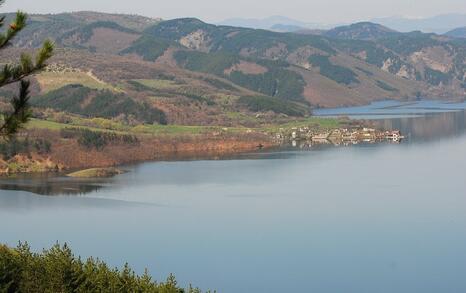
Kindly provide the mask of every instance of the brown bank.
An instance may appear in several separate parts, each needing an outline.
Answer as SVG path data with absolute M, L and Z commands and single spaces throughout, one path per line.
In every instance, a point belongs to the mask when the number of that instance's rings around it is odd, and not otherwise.
M 50 151 L 42 154 L 32 151 L 25 153 L 20 153 L 7 160 L 0 160 L 0 174 L 5 175 L 19 173 L 52 172 L 93 168 L 104 168 L 139 162 L 174 159 L 180 158 L 184 159 L 204 157 L 212 157 L 252 151 L 277 145 L 275 141 L 268 135 L 260 133 L 249 133 L 233 134 L 226 136 L 203 135 L 189 136 L 161 136 L 157 137 L 143 136 L 138 136 L 137 143 L 128 143 L 117 141 L 99 148 L 83 146 L 77 138 L 70 138 L 64 139 L 57 131 L 31 131 L 25 135 L 31 140 L 35 136 L 45 138 L 51 142 Z M 99 172 L 87 172 L 90 174 Z

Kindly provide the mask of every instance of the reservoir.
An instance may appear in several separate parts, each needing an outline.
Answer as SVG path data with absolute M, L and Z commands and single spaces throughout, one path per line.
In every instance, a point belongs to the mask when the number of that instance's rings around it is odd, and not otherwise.
M 97 256 L 112 266 L 122 266 L 126 261 L 140 274 L 147 267 L 155 279 L 162 280 L 172 272 L 183 286 L 188 284 L 227 293 L 248 292 L 466 292 L 466 137 L 465 105 L 423 101 L 403 104 L 388 101 L 366 107 L 315 111 L 319 116 L 348 116 L 360 119 L 373 119 L 378 126 L 387 129 L 400 129 L 407 139 L 400 144 L 362 145 L 301 150 L 297 148 L 240 155 L 224 160 L 154 162 L 124 167 L 131 172 L 106 180 L 75 180 L 47 176 L 0 179 L 0 242 L 15 246 L 19 240 L 26 241 L 37 251 L 56 242 L 67 243 L 82 257 Z

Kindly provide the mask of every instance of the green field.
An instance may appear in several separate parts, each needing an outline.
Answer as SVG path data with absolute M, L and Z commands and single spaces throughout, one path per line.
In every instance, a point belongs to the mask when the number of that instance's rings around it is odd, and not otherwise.
M 341 127 L 341 121 L 337 119 L 333 118 L 309 117 L 311 118 L 306 118 L 300 119 L 295 121 L 282 124 L 274 124 L 263 127 L 271 132 L 277 131 L 281 128 L 285 129 L 289 129 L 295 127 L 309 127 L 319 129 L 333 129 Z
M 229 133 L 233 134 L 238 133 L 243 133 L 249 130 L 261 132 L 276 132 L 281 129 L 289 129 L 295 127 L 308 127 L 322 129 L 331 129 L 340 127 L 342 122 L 337 119 L 331 118 L 325 118 L 312 117 L 308 118 L 298 119 L 296 121 L 280 124 L 268 124 L 261 127 L 252 128 L 242 127 L 205 126 L 169 125 L 140 125 L 133 127 L 127 126 L 111 120 L 98 118 L 90 119 L 76 119 L 71 123 L 66 124 L 46 120 L 32 119 L 26 126 L 27 129 L 46 129 L 58 131 L 65 128 L 76 127 L 84 128 L 95 131 L 110 131 L 121 134 L 162 135 L 170 135 L 174 136 L 183 135 L 196 135 L 209 134 L 215 132 Z M 113 125 L 113 127 L 104 128 L 106 127 L 89 126 L 91 121 L 95 121 L 97 119 L 101 125 Z
M 41 87 L 42 92 L 45 93 L 55 90 L 70 84 L 80 84 L 87 87 L 94 89 L 107 89 L 117 91 L 113 86 L 98 80 L 91 75 L 83 72 L 42 72 L 35 76 Z
M 25 126 L 26 129 L 46 129 L 51 130 L 58 131 L 62 129 L 73 127 L 74 128 L 78 127 L 79 128 L 83 128 L 95 131 L 110 131 L 118 133 L 129 133 L 130 127 L 126 127 L 117 123 L 113 124 L 118 125 L 121 127 L 116 127 L 113 129 L 104 128 L 100 127 L 89 126 L 84 123 L 78 123 L 81 122 L 88 121 L 92 121 L 93 119 L 77 119 L 70 123 L 61 123 L 47 120 L 35 119 L 31 119 Z M 93 118 L 96 119 L 100 118 Z

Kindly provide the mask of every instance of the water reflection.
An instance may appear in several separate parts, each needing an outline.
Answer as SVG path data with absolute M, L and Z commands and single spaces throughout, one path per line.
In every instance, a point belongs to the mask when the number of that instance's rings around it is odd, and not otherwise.
M 25 192 L 0 191 L 0 242 L 13 246 L 20 240 L 28 241 L 36 252 L 57 242 L 68 242 L 81 257 L 99 256 L 113 267 L 129 262 L 140 274 L 147 267 L 155 280 L 162 280 L 170 273 L 174 273 L 181 284 L 186 285 L 190 282 L 205 289 L 210 288 L 226 293 L 241 292 L 275 293 L 288 292 L 378 292 L 382 293 L 441 292 L 466 292 L 466 202 L 464 172 L 466 143 L 464 113 L 458 112 L 451 115 L 428 115 L 424 118 L 377 122 L 411 133 L 410 145 L 373 145 L 344 148 L 333 148 L 322 151 L 281 151 L 239 156 L 241 160 L 148 163 L 130 167 L 130 172 L 104 182 L 80 181 L 84 184 L 106 187 L 85 196 L 59 197 L 34 196 Z M 63 182 L 68 178 L 41 177 L 42 181 Z M 27 179 L 15 178 L 26 185 L 30 184 Z
M 381 119 L 407 117 L 419 117 L 428 114 L 461 111 L 466 109 L 466 102 L 453 102 L 429 100 L 424 100 L 404 102 L 389 100 L 384 101 L 374 102 L 368 105 L 342 108 L 336 108 L 318 109 L 314 111 L 314 115 L 331 117 L 340 116 L 348 116 L 357 119 L 366 118 L 377 119 Z
M 29 192 L 40 195 L 47 195 L 51 196 L 56 195 L 82 195 L 97 191 L 110 183 L 110 181 L 105 179 L 88 179 L 84 180 L 64 177 L 63 175 L 51 174 L 28 174 L 26 175 L 20 175 L 4 178 L 0 178 L 0 190 L 16 190 Z
M 394 119 L 388 119 L 376 120 L 374 123 L 379 127 L 390 130 L 395 129 L 401 130 L 402 133 L 410 139 L 407 141 L 414 143 L 419 142 L 434 141 L 449 137 L 455 137 L 464 134 L 466 128 L 465 111 L 455 111 L 457 112 L 433 113 L 414 118 L 406 117 Z

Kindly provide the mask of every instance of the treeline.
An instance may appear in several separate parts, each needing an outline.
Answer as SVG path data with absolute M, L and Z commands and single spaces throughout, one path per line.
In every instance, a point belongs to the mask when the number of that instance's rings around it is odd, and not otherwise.
M 241 54 L 241 50 L 245 48 L 252 48 L 251 56 L 263 58 L 267 55 L 267 50 L 276 46 L 281 43 L 286 45 L 286 51 L 291 52 L 303 46 L 311 46 L 329 54 L 335 54 L 336 52 L 329 44 L 329 42 L 323 37 L 314 35 L 286 34 L 264 30 L 255 30 L 245 29 L 238 31 L 237 27 L 232 29 L 235 34 L 231 37 L 218 38 L 213 49 L 225 51 L 237 54 Z M 284 59 L 285 55 L 279 56 Z
M 64 34 L 57 39 L 58 42 L 62 42 L 67 39 L 73 37 L 78 36 L 81 42 L 85 42 L 89 41 L 92 37 L 95 29 L 100 28 L 104 28 L 116 30 L 123 32 L 132 34 L 136 34 L 137 32 L 128 28 L 122 26 L 114 22 L 108 21 L 97 21 L 92 23 L 91 23 L 82 27 L 70 31 Z
M 290 65 L 284 61 L 258 60 L 252 61 L 267 68 L 267 72 L 260 74 L 248 74 L 238 71 L 234 71 L 227 75 L 224 71 L 241 61 L 239 57 L 226 52 L 207 53 L 191 51 L 177 51 L 174 56 L 178 64 L 189 70 L 203 72 L 213 74 L 230 80 L 234 83 L 248 89 L 270 96 L 290 100 L 301 101 L 305 83 L 301 75 L 286 68 Z
M 11 139 L 6 141 L 0 141 L 0 156 L 5 160 L 11 159 L 18 154 L 24 154 L 28 155 L 33 152 L 40 154 L 47 154 L 51 152 L 51 145 L 50 141 L 41 138 L 29 139 L 28 137 L 24 138 L 15 138 L 15 137 Z
M 143 32 L 146 35 L 175 42 L 187 35 L 196 31 L 201 30 L 208 34 L 210 46 L 210 52 L 228 52 L 236 55 L 240 54 L 242 49 L 247 48 L 251 48 L 251 54 L 257 57 L 263 57 L 264 52 L 268 49 L 280 43 L 287 44 L 287 51 L 292 51 L 299 47 L 308 45 L 321 50 L 330 54 L 336 53 L 324 37 L 312 35 L 286 34 L 264 30 L 244 29 L 226 26 L 217 26 L 205 23 L 197 19 L 188 18 L 164 21 L 148 28 Z
M 224 75 L 224 71 L 239 62 L 239 58 L 236 56 L 229 53 L 221 52 L 211 53 L 209 54 L 201 52 L 191 51 L 178 51 L 173 55 L 177 63 L 185 68 L 190 70 L 214 74 L 222 76 Z
M 425 48 L 429 48 L 437 46 L 443 46 L 442 41 L 434 37 L 430 34 L 427 34 L 417 31 L 409 33 L 403 34 L 388 38 L 384 38 L 379 41 L 383 46 L 397 53 L 405 55 L 409 55 L 415 52 L 420 51 Z
M 245 74 L 239 71 L 233 71 L 230 75 L 229 79 L 235 83 L 244 87 L 269 96 L 276 97 L 288 100 L 293 100 L 298 101 L 303 100 L 302 95 L 304 88 L 304 82 L 301 76 L 297 73 L 281 68 L 269 68 L 269 70 L 262 74 Z
M 131 53 L 137 54 L 143 57 L 143 60 L 148 61 L 155 61 L 159 57 L 164 54 L 164 52 L 170 47 L 170 42 L 164 40 L 158 39 L 148 35 L 144 35 L 138 39 L 129 47 L 120 52 L 120 54 L 133 54 Z
M 328 56 L 316 54 L 309 57 L 309 62 L 313 65 L 319 67 L 320 74 L 338 83 L 348 85 L 352 83 L 359 83 L 356 73 L 350 69 L 342 66 L 332 64 Z
M 237 89 L 232 85 L 228 83 L 215 78 L 209 78 L 205 77 L 201 79 L 206 82 L 212 86 L 216 87 L 217 89 L 221 89 L 231 91 L 236 91 Z
M 380 80 L 376 80 L 376 85 L 380 88 L 384 90 L 394 92 L 398 91 L 398 89 Z
M 387 50 L 373 42 L 368 41 L 342 40 L 332 40 L 340 50 L 345 51 L 353 56 L 357 56 L 361 52 L 365 52 L 365 57 L 357 57 L 370 64 L 375 65 L 380 68 L 384 66 L 386 60 L 391 60 L 391 64 L 388 68 L 388 71 L 393 74 L 397 73 L 403 66 L 409 66 L 409 64 L 404 62 L 401 57 L 391 51 Z
M 174 276 L 170 275 L 165 282 L 158 283 L 151 278 L 147 271 L 142 275 L 138 275 L 126 264 L 122 269 L 112 268 L 98 259 L 90 258 L 84 261 L 74 255 L 70 248 L 66 244 L 62 246 L 57 244 L 41 253 L 34 253 L 27 244 L 20 244 L 15 248 L 10 248 L 4 245 L 0 245 L 0 292 L 28 292 L 32 293 L 51 292 L 142 292 L 165 293 L 202 293 L 199 289 L 191 287 L 184 289 L 179 286 Z
M 108 145 L 138 145 L 140 142 L 138 138 L 134 135 L 122 134 L 118 134 L 113 132 L 95 131 L 90 130 L 85 128 L 65 128 L 60 131 L 61 137 L 67 139 L 77 139 L 78 144 L 88 149 L 94 149 L 101 150 Z
M 438 86 L 441 84 L 445 85 L 449 83 L 451 78 L 448 73 L 444 73 L 440 71 L 426 67 L 425 69 L 424 76 L 425 80 L 429 83 L 433 85 Z
M 285 114 L 291 116 L 304 116 L 310 113 L 307 108 L 298 104 L 277 98 L 272 97 L 260 96 L 245 96 L 238 99 L 238 104 L 244 106 L 251 111 L 256 112 L 261 112 L 272 111 L 276 113 L 280 113 Z
M 144 102 L 140 103 L 123 94 L 118 94 L 108 90 L 96 90 L 77 84 L 72 84 L 50 92 L 44 95 L 34 98 L 32 101 L 33 106 L 41 108 L 51 108 L 88 117 L 92 117 L 115 118 L 121 115 L 133 115 L 139 121 L 143 123 L 151 123 L 167 124 L 166 116 L 164 112 Z

